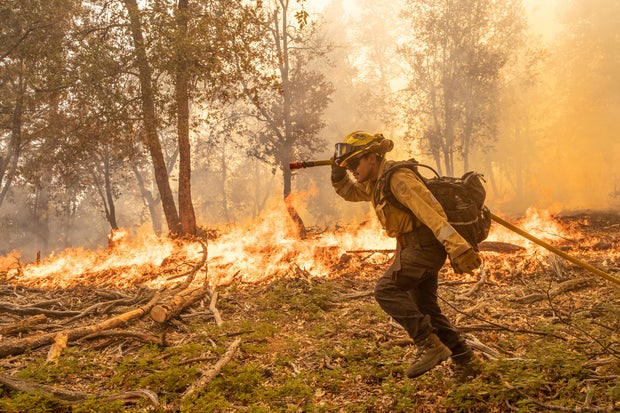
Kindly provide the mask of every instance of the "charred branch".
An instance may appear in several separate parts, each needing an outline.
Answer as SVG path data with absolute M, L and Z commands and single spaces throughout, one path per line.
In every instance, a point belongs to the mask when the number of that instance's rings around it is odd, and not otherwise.
M 68 317 L 78 315 L 81 313 L 78 311 L 73 311 L 53 310 L 42 308 L 35 306 L 23 306 L 15 305 L 8 303 L 0 303 L 0 312 L 9 312 L 14 314 L 23 315 L 33 315 L 42 314 L 49 317 L 58 318 Z
M 553 298 L 561 294 L 583 288 L 595 281 L 593 277 L 587 277 L 585 278 L 581 278 L 568 280 L 559 284 L 547 293 L 535 293 L 522 297 L 514 299 L 515 302 L 522 304 L 531 304 L 535 302 Z
M 126 402 L 135 402 L 140 399 L 145 399 L 150 401 L 152 405 L 159 406 L 158 396 L 150 390 L 140 389 L 109 395 L 103 395 L 80 392 L 65 389 L 58 387 L 41 384 L 6 375 L 0 373 L 0 383 L 13 390 L 24 392 L 39 392 L 58 399 L 73 403 L 81 402 L 91 398 L 102 399 L 102 401 L 107 401 L 122 400 Z

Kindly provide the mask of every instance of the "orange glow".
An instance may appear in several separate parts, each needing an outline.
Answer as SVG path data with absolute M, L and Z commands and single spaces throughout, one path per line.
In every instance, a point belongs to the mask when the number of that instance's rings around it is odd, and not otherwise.
M 395 241 L 383 235 L 379 226 L 375 219 L 368 219 L 366 225 L 337 232 L 326 232 L 301 240 L 296 237 L 293 223 L 287 218 L 287 213 L 283 206 L 268 209 L 255 223 L 246 228 L 239 228 L 209 243 L 209 275 L 215 284 L 226 284 L 235 278 L 240 281 L 252 283 L 265 281 L 275 277 L 281 277 L 291 273 L 291 267 L 318 276 L 328 276 L 333 272 L 330 268 L 348 251 L 394 249 Z
M 7 273 L 16 272 L 20 266 L 19 259 L 21 255 L 18 251 L 13 251 L 5 256 L 0 256 L 0 273 Z
M 347 229 L 310 236 L 304 240 L 298 239 L 284 206 L 279 204 L 269 209 L 255 221 L 244 227 L 237 227 L 207 243 L 207 266 L 196 278 L 208 276 L 210 285 L 220 285 L 236 281 L 250 283 L 260 282 L 301 272 L 317 276 L 329 276 L 333 271 L 330 267 L 338 263 L 342 255 L 352 250 L 385 250 L 394 248 L 395 241 L 383 235 L 375 219 L 366 220 L 367 224 L 354 229 Z M 127 230 L 118 230 L 110 235 L 107 249 L 91 251 L 78 248 L 65 250 L 38 263 L 31 263 L 23 266 L 20 272 L 12 269 L 7 278 L 12 283 L 43 288 L 64 288 L 80 283 L 114 287 L 124 287 L 142 285 L 148 287 L 159 287 L 180 281 L 176 275 L 188 271 L 191 265 L 201 261 L 202 247 L 198 242 L 174 241 L 164 237 L 158 237 L 148 230 L 141 230 L 133 238 Z M 386 259 L 386 254 L 368 257 L 367 262 Z
M 518 221 L 508 219 L 511 223 L 534 236 L 545 241 L 552 243 L 555 241 L 579 238 L 580 234 L 570 232 L 563 228 L 560 222 L 555 219 L 548 210 L 540 210 L 533 208 L 528 208 L 524 217 Z M 487 241 L 502 242 L 513 244 L 529 248 L 542 248 L 512 231 L 494 222 Z
M 368 217 L 362 226 L 310 235 L 304 241 L 298 238 L 284 206 L 279 202 L 249 225 L 232 229 L 207 243 L 207 264 L 196 276 L 197 282 L 203 282 L 206 275 L 211 286 L 224 285 L 232 282 L 257 283 L 288 276 L 302 276 L 325 277 L 341 272 L 347 266 L 359 266 L 351 269 L 358 275 L 376 277 L 376 266 L 364 264 L 385 264 L 392 256 L 396 241 L 384 235 L 375 217 Z M 137 286 L 157 288 L 180 281 L 178 275 L 185 273 L 202 258 L 202 246 L 199 242 L 177 241 L 155 236 L 150 230 L 140 230 L 133 236 L 125 229 L 110 234 L 108 248 L 96 251 L 69 249 L 36 263 L 20 266 L 17 254 L 1 258 L 0 265 L 6 267 L 7 280 L 12 283 L 43 288 L 64 288 L 77 284 L 87 284 L 119 288 Z M 577 235 L 568 232 L 546 211 L 530 209 L 524 219 L 514 223 L 535 236 L 552 241 Z M 495 223 L 488 240 L 515 244 L 532 248 L 532 243 Z M 350 260 L 351 254 L 359 256 L 361 260 Z
M 39 263 L 30 263 L 22 268 L 22 273 L 14 279 L 9 272 L 9 280 L 24 285 L 29 285 L 44 288 L 64 288 L 81 282 L 102 285 L 122 286 L 140 284 L 140 269 L 149 266 L 156 267 L 160 265 L 165 258 L 169 256 L 173 248 L 173 244 L 170 240 L 157 238 L 154 234 L 144 231 L 139 233 L 134 240 L 130 240 L 129 231 L 124 230 L 113 233 L 110 237 L 108 249 L 97 251 L 84 250 L 80 248 L 68 249 L 56 255 L 52 255 Z M 102 277 L 102 272 L 115 271 L 112 276 Z

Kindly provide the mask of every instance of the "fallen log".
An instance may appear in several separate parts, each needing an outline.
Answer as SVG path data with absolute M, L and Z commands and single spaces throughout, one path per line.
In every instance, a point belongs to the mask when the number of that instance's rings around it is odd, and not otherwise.
M 102 338 L 115 338 L 119 337 L 126 338 L 135 338 L 145 343 L 155 344 L 159 346 L 165 346 L 164 338 L 149 334 L 136 331 L 122 330 L 107 330 L 105 331 L 100 331 L 80 338 L 80 341 L 94 340 Z
M 109 311 L 116 306 L 129 306 L 134 305 L 142 300 L 145 291 L 140 290 L 136 296 L 132 298 L 125 298 L 127 297 L 113 299 L 112 301 L 99 302 L 89 307 L 84 310 L 79 314 L 65 321 L 64 320 L 64 324 L 68 324 L 87 316 L 92 313 L 106 314 Z
M 478 246 L 480 251 L 489 251 L 503 253 L 513 253 L 525 250 L 525 248 L 517 245 L 503 242 L 489 241 L 482 241 Z
M 538 301 L 542 301 L 546 299 L 551 299 L 566 292 L 576 290 L 590 285 L 595 280 L 591 277 L 571 279 L 561 283 L 546 293 L 534 293 L 526 296 L 513 299 L 513 301 L 522 304 L 531 304 Z
M 209 290 L 203 287 L 191 287 L 183 290 L 175 295 L 167 297 L 150 309 L 150 317 L 155 321 L 161 323 L 168 321 L 178 315 L 185 308 L 193 304 L 204 297 L 206 295 L 210 295 Z
M 143 306 L 103 321 L 94 325 L 76 328 L 64 331 L 69 341 L 73 341 L 99 331 L 115 328 L 133 319 L 139 318 L 148 313 L 152 307 L 159 299 L 159 294 L 156 294 L 151 301 Z M 28 350 L 35 349 L 53 343 L 55 338 L 60 332 L 54 332 L 35 336 L 31 336 L 21 339 L 5 340 L 0 348 L 0 357 L 20 354 Z
M 48 319 L 44 314 L 38 314 L 2 327 L 0 330 L 0 335 L 5 336 L 12 336 L 28 331 L 32 327 L 36 325 L 43 324 L 47 323 Z

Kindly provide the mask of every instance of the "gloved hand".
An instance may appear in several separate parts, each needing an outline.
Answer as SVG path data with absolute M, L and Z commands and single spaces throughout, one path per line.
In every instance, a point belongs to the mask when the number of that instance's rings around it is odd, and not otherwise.
M 479 253 L 474 250 L 470 248 L 464 253 L 458 256 L 451 260 L 451 264 L 456 274 L 460 274 L 464 273 L 473 274 L 473 270 L 478 269 L 482 264 L 482 259 Z
M 338 166 L 335 161 L 334 162 L 332 157 L 331 172 L 331 182 L 334 183 L 341 181 L 346 175 L 347 171 L 346 168 Z

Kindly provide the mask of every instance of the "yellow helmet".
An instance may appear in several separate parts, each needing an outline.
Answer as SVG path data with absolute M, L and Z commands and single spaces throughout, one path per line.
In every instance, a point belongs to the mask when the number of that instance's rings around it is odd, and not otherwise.
M 342 143 L 336 143 L 336 148 L 334 156 L 334 159 L 337 164 L 342 167 L 346 167 L 348 162 L 351 160 L 374 150 L 382 154 L 392 149 L 392 145 L 383 145 L 381 144 L 386 141 L 391 144 L 393 142 L 385 140 L 382 134 L 373 134 L 362 131 L 355 131 L 346 136 Z

